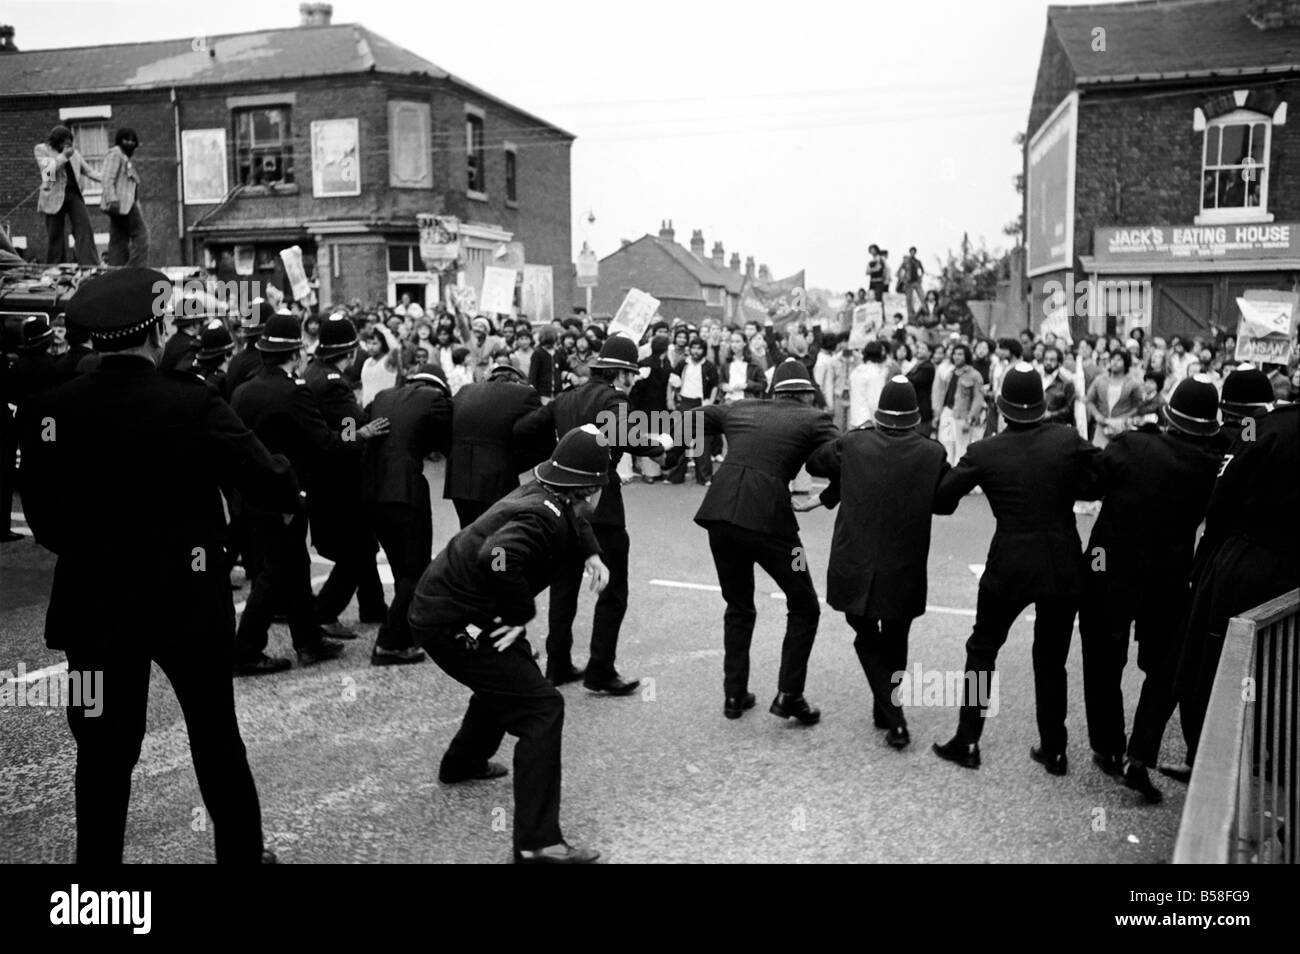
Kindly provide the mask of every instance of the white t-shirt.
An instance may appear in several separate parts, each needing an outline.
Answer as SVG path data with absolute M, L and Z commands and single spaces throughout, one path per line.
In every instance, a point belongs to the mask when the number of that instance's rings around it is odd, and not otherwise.
M 747 397 L 743 389 L 748 382 L 748 362 L 742 359 L 733 359 L 728 366 L 728 383 L 734 388 L 741 389 L 727 392 L 726 399 L 729 403 L 739 401 Z
M 682 375 L 681 398 L 704 400 L 702 371 L 703 361 L 697 363 L 688 359 L 683 366 Z
M 884 363 L 875 363 L 867 361 L 855 368 L 850 377 L 850 403 L 848 424 L 851 429 L 871 420 L 878 405 L 881 393 L 889 375 L 889 367 Z

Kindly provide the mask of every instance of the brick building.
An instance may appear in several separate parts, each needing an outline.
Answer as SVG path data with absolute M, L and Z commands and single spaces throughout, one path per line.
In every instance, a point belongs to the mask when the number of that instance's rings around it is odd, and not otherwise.
M 739 319 L 741 297 L 747 280 L 769 281 L 771 277 L 766 265 L 759 266 L 756 275 L 753 257 L 747 258 L 743 272 L 739 254 L 733 252 L 728 262 L 723 244 L 716 240 L 707 256 L 705 238 L 700 230 L 693 231 L 689 249 L 677 243 L 672 221 L 664 221 L 657 235 L 647 234 L 634 241 L 624 241 L 619 249 L 599 261 L 599 285 L 593 289 L 592 310 L 594 315 L 613 315 L 630 288 L 637 288 L 661 300 L 659 314 L 668 320 L 679 318 L 694 322 L 710 317 L 730 322 Z
M 1250 289 L 1295 290 L 1300 279 L 1300 122 L 1288 120 L 1288 109 L 1300 105 L 1300 4 L 1287 0 L 1148 0 L 1140 2 L 1050 8 L 1024 150 L 1026 251 L 1034 327 L 1053 311 L 1050 294 L 1063 288 L 1073 335 L 1145 325 L 1156 335 L 1205 334 L 1213 327 L 1235 332 L 1239 315 L 1235 299 Z M 1086 280 L 1102 294 L 1079 295 Z
M 291 245 L 301 246 L 308 272 L 318 280 L 320 302 L 394 300 L 404 292 L 423 303 L 430 278 L 418 254 L 417 214 L 455 214 L 462 222 L 462 262 L 490 262 L 504 243 L 522 243 L 526 263 L 552 267 L 556 313 L 567 313 L 572 299 L 570 160 L 572 135 L 456 77 L 359 25 L 331 25 L 329 4 L 302 4 L 302 25 L 288 29 L 169 41 L 0 54 L 0 214 L 16 244 L 39 256 L 47 237 L 34 197 L 39 178 L 31 150 L 57 122 L 72 127 L 79 149 L 92 164 L 101 161 L 119 124 L 136 128 L 143 141 L 135 156 L 151 239 L 152 266 L 203 266 L 221 278 L 261 279 L 289 291 L 277 252 Z M 90 209 L 101 251 L 107 240 L 107 219 Z M 88 204 L 98 205 L 97 185 L 84 183 Z

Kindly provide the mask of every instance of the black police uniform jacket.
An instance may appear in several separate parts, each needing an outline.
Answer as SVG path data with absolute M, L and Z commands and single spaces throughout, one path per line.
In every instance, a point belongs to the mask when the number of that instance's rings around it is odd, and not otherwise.
M 354 450 L 326 425 L 315 399 L 304 379 L 292 377 L 279 367 L 263 367 L 261 373 L 237 388 L 231 403 L 234 410 L 244 422 L 272 452 L 282 454 L 289 459 L 300 484 L 309 496 L 323 492 L 327 494 L 331 468 L 346 466 Z M 255 503 L 249 499 L 248 505 L 256 507 Z
M 827 507 L 841 506 L 835 522 L 827 579 L 827 603 L 843 613 L 891 620 L 913 619 L 924 614 L 927 595 L 927 565 L 931 534 L 931 518 L 940 481 L 950 471 L 943 446 L 914 430 L 885 430 L 868 423 L 819 448 L 809 460 L 808 468 L 829 475 L 832 481 L 820 498 Z
M 227 405 L 204 388 L 160 373 L 150 361 L 138 356 L 105 354 L 98 369 L 36 396 L 18 415 L 24 460 L 20 480 L 26 516 L 37 542 L 58 555 L 46 619 L 46 640 L 51 647 L 62 648 L 94 640 L 212 639 L 214 651 L 227 650 L 234 631 L 234 612 L 221 542 L 225 521 L 217 487 L 230 482 L 265 510 L 289 512 L 296 506 L 299 490 L 287 460 L 270 453 Z
M 495 618 L 508 625 L 526 625 L 535 615 L 534 596 L 547 587 L 562 568 L 601 552 L 588 523 L 574 513 L 564 500 L 538 481 L 532 481 L 499 500 L 475 521 L 455 535 L 426 569 L 419 581 L 408 616 L 411 627 L 451 631 L 470 624 L 491 631 Z
M 643 440 L 633 441 L 628 412 L 631 408 L 628 396 L 603 380 L 592 378 L 578 387 L 562 393 L 552 402 L 540 408 L 521 421 L 515 431 L 516 440 L 523 445 L 532 446 L 548 455 L 564 435 L 574 428 L 591 423 L 603 432 L 610 454 L 608 479 L 595 510 L 589 519 L 590 524 L 622 528 L 626 526 L 625 509 L 617 467 L 624 453 L 636 456 L 657 456 L 663 453 L 662 445 L 647 431 L 643 431 Z M 628 428 L 619 428 L 619 421 L 626 423 Z
M 1010 424 L 1000 434 L 972 443 L 963 457 L 941 482 L 936 499 L 936 512 L 951 512 L 964 495 L 978 484 L 984 491 L 997 522 L 980 585 L 1007 599 L 1081 595 L 1086 585 L 1086 567 L 1072 506 L 1077 499 L 1094 499 L 1093 470 L 1099 449 L 1081 439 L 1074 428 L 1044 423 L 1026 426 Z
M 250 340 L 244 349 L 233 355 L 226 369 L 225 385 L 227 400 L 231 400 L 236 389 L 242 384 L 259 374 L 264 366 L 262 361 L 261 352 L 257 351 Z
M 358 403 L 351 387 L 340 372 L 325 362 L 312 358 L 303 374 L 327 427 L 341 438 L 346 452 L 340 455 L 334 464 L 325 468 L 320 481 L 308 501 L 313 546 L 326 558 L 335 559 L 350 552 L 376 552 L 378 548 L 361 505 L 361 461 L 364 443 L 355 432 L 371 420 Z
M 4 396 L 7 401 L 21 409 L 25 401 L 40 392 L 61 383 L 57 371 L 56 359 L 46 350 L 21 353 L 13 364 L 8 376 L 7 392 Z
M 688 412 L 702 420 L 705 435 L 726 434 L 728 449 L 694 518 L 696 523 L 707 528 L 711 523 L 725 523 L 783 539 L 795 539 L 799 528 L 790 501 L 789 485 L 806 461 L 813 476 L 829 476 L 823 470 L 814 470 L 809 457 L 821 446 L 841 436 L 827 411 L 784 398 L 775 400 L 750 399 L 723 405 L 712 405 Z
M 444 498 L 490 503 L 500 499 L 519 485 L 519 474 L 545 459 L 549 452 L 515 444 L 514 429 L 518 421 L 542 405 L 536 390 L 512 375 L 502 373 L 460 389 L 453 399 L 452 438 L 444 485 Z
M 200 347 L 200 342 L 198 337 L 182 331 L 178 331 L 165 341 L 162 357 L 159 362 L 158 368 L 164 372 L 187 368 L 192 362 L 192 354 L 197 352 Z
M 69 346 L 69 350 L 56 359 L 56 374 L 60 383 L 70 380 L 78 375 L 93 370 L 100 360 L 101 355 L 84 344 L 74 344 Z
M 1174 431 L 1165 433 L 1145 428 L 1126 432 L 1112 439 L 1097 460 L 1095 491 L 1104 501 L 1084 554 L 1091 572 L 1104 572 L 1108 579 L 1135 585 L 1174 584 L 1185 590 L 1192 560 L 1196 532 L 1206 511 L 1221 461 L 1211 441 L 1185 437 Z
M 401 387 L 389 388 L 378 393 L 367 409 L 372 418 L 388 418 L 389 431 L 366 442 L 362 462 L 362 490 L 364 501 L 382 504 L 401 504 L 431 513 L 430 489 L 423 472 L 423 460 L 433 452 L 448 453 L 451 445 L 452 403 L 440 388 L 426 384 L 409 383 Z

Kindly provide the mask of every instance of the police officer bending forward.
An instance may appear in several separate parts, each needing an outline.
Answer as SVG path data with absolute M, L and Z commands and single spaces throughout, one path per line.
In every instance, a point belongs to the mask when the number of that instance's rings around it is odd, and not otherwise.
M 599 852 L 567 845 L 559 826 L 564 701 L 561 693 L 544 678 L 527 643 L 524 627 L 535 615 L 534 598 L 567 563 L 585 561 L 598 593 L 609 579 L 587 517 L 595 508 L 608 478 L 609 455 L 593 425 L 568 431 L 549 460 L 533 470 L 537 480 L 512 491 L 450 540 L 421 577 L 408 615 L 414 637 L 445 672 L 474 691 L 462 724 L 442 760 L 438 778 L 446 784 L 505 776 L 506 768 L 490 761 L 507 731 L 518 739 L 514 752 L 514 859 L 521 863 L 593 863 Z

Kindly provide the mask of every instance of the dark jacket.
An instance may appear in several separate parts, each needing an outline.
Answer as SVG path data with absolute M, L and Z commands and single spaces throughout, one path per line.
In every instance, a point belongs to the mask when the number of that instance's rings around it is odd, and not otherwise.
M 1052 382 L 1045 389 L 1046 420 L 1052 423 L 1075 425 L 1075 414 L 1076 392 L 1073 380 L 1063 369 L 1058 369 Z
M 748 361 L 747 376 L 745 390 L 745 396 L 751 398 L 760 398 L 766 395 L 768 386 L 765 369 L 756 362 Z M 719 386 L 729 382 L 729 368 L 730 362 L 725 362 L 718 365 L 719 381 Z M 726 401 L 728 395 L 719 390 L 716 398 L 718 404 Z
M 520 419 L 541 406 L 538 393 L 517 376 L 504 372 L 496 372 L 486 380 L 462 387 L 453 399 L 452 432 L 443 494 L 445 498 L 491 503 L 500 499 L 518 486 L 520 473 L 540 462 L 549 452 L 517 444 L 514 437 L 515 425 Z
M 925 611 L 932 514 L 940 481 L 949 470 L 943 446 L 913 430 L 882 430 L 870 424 L 848 432 L 841 439 L 822 445 L 809 460 L 808 470 L 828 475 L 832 482 L 820 497 L 828 508 L 843 503 L 836 518 L 827 579 L 827 603 L 833 608 L 849 614 L 894 620 L 919 618 Z
M 703 401 L 708 402 L 717 397 L 716 390 L 719 383 L 719 375 L 716 365 L 706 357 L 703 359 L 701 372 Z M 682 378 L 688 360 L 681 360 L 673 369 L 673 373 Z
M 273 453 L 283 454 L 289 459 L 301 486 L 310 495 L 329 492 L 328 485 L 333 467 L 344 466 L 352 459 L 353 449 L 344 444 L 339 434 L 328 427 L 305 379 L 290 377 L 282 368 L 264 367 L 258 375 L 236 388 L 230 405 L 243 421 Z
M 1186 438 L 1174 432 L 1136 430 L 1117 435 L 1097 458 L 1095 491 L 1104 501 L 1085 552 L 1091 573 L 1104 572 L 1108 578 L 1140 585 L 1164 581 L 1187 586 L 1196 532 L 1206 512 L 1220 462 L 1209 441 Z
M 592 423 L 606 435 L 606 444 L 610 450 L 609 478 L 596 509 L 590 519 L 592 525 L 626 527 L 625 511 L 617 465 L 624 453 L 640 456 L 656 456 L 663 453 L 662 446 L 647 433 L 642 441 L 627 440 L 636 436 L 620 426 L 620 422 L 628 422 L 629 398 L 603 379 L 595 378 L 562 394 L 554 401 L 532 413 L 520 422 L 515 431 L 516 439 L 519 443 L 551 452 L 560 438 L 573 428 Z
M 341 438 L 345 451 L 322 475 L 323 479 L 308 499 L 313 545 L 323 556 L 334 560 L 349 552 L 375 552 L 376 545 L 361 504 L 361 458 L 364 442 L 355 433 L 371 419 L 359 405 L 352 389 L 340 372 L 325 362 L 313 358 L 308 364 L 303 376 L 315 400 L 326 426 Z
M 23 464 L 20 479 L 25 515 L 38 543 L 58 555 L 46 619 L 46 642 L 57 649 L 91 640 L 145 646 L 152 640 L 208 640 L 215 656 L 228 651 L 234 632 L 234 613 L 221 543 L 225 522 L 217 487 L 228 482 L 267 511 L 291 512 L 297 507 L 298 489 L 287 459 L 274 457 L 225 403 L 200 386 L 162 375 L 147 358 L 106 353 L 98 369 L 40 394 L 19 411 Z M 43 418 L 57 420 L 57 440 L 42 440 Z
M 639 367 L 649 369 L 649 375 L 643 379 L 638 380 L 631 390 L 629 397 L 632 406 L 638 410 L 650 412 L 667 410 L 667 395 L 672 368 L 665 355 L 652 355 L 639 361 Z
M 4 396 L 5 400 L 21 409 L 25 401 L 35 394 L 61 383 L 57 372 L 56 359 L 46 350 L 19 354 L 9 371 L 7 392 Z
M 997 522 L 980 586 L 1006 599 L 1080 595 L 1085 588 L 1086 570 L 1072 506 L 1077 499 L 1094 499 L 1093 470 L 1099 450 L 1081 439 L 1072 428 L 1043 424 L 1025 426 L 1010 424 L 1002 433 L 971 444 L 962 460 L 943 478 L 936 499 L 936 512 L 951 512 L 962 497 L 977 485 L 983 489 Z
M 561 392 L 564 386 L 562 376 L 567 363 L 563 352 L 557 348 L 553 356 L 544 349 L 537 348 L 530 366 L 528 384 L 535 388 L 540 397 L 552 397 Z
M 263 367 L 261 352 L 257 351 L 251 343 L 244 349 L 233 355 L 227 367 L 225 382 L 227 401 L 231 400 L 236 389 L 242 384 L 259 374 Z
M 784 539 L 797 538 L 799 528 L 790 501 L 789 485 L 806 461 L 813 476 L 829 476 L 821 470 L 814 470 L 808 457 L 824 444 L 841 436 L 827 411 L 783 398 L 772 401 L 746 400 L 727 405 L 713 405 L 689 412 L 703 421 L 704 435 L 725 434 L 729 448 L 694 519 L 696 523 L 707 528 L 712 523 L 725 523 Z
M 200 341 L 198 337 L 182 331 L 178 331 L 165 341 L 162 357 L 158 366 L 160 371 L 166 372 L 179 369 L 187 369 L 192 362 L 193 356 L 200 349 Z
M 908 379 L 913 385 L 917 398 L 923 426 L 931 423 L 934 418 L 934 412 L 932 400 L 932 392 L 936 371 L 933 360 L 927 359 L 923 361 L 918 361 L 906 375 Z
M 370 503 L 405 505 L 425 511 L 431 511 L 430 489 L 423 473 L 424 458 L 435 452 L 448 453 L 451 445 L 452 403 L 441 389 L 414 381 L 401 387 L 385 389 L 375 397 L 368 409 L 373 418 L 388 418 L 389 431 L 366 442 L 363 454 L 362 481 L 363 499 Z
M 79 374 L 88 372 L 98 365 L 101 356 L 88 346 L 81 344 L 69 345 L 69 350 L 56 359 L 56 373 L 59 383 L 70 380 Z
M 540 483 L 532 481 L 500 499 L 479 518 L 454 536 L 426 569 L 418 582 L 408 617 L 411 626 L 422 629 L 447 630 L 474 624 L 490 632 L 497 617 L 506 625 L 526 625 L 535 615 L 534 597 L 549 585 L 559 571 L 600 551 L 587 522 L 574 515 L 567 503 Z

